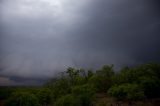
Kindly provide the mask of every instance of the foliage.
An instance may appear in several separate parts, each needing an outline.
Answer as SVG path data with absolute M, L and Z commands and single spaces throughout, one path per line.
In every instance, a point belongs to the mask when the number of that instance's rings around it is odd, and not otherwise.
M 81 106 L 80 103 L 79 99 L 78 99 L 74 96 L 69 94 L 69 95 L 62 96 L 62 97 L 57 100 L 56 105 L 57 106 Z
M 6 106 L 39 106 L 38 100 L 36 96 L 33 94 L 26 92 L 14 92 L 11 96 L 6 103 Z
M 39 90 L 36 94 L 36 95 L 38 99 L 40 104 L 45 106 L 50 103 L 52 103 L 53 99 L 51 90 L 46 88 L 43 88 Z
M 93 96 L 95 93 L 95 92 L 94 88 L 89 85 L 90 84 L 84 84 L 86 85 L 77 86 L 73 87 L 72 90 L 72 94 L 76 96 L 78 99 L 79 97 L 82 106 L 90 106 L 92 101 Z
M 60 97 L 69 93 L 71 88 L 68 80 L 63 78 L 64 79 L 60 79 L 55 82 L 52 88 L 51 88 L 54 95 L 53 94 L 54 98 L 55 99 L 56 99 Z
M 146 77 L 144 76 L 139 78 L 139 83 L 144 90 L 145 94 L 148 98 L 152 98 L 157 97 L 160 95 L 160 90 L 159 92 L 160 88 L 160 80 L 156 77 L 155 76 L 151 77 Z
M 8 99 L 6 105 L 7 106 L 37 106 L 41 105 L 42 106 L 51 105 L 52 103 L 56 106 L 91 106 L 96 97 L 95 95 L 101 93 L 107 95 L 109 94 L 110 96 L 116 98 L 114 99 L 122 101 L 126 100 L 132 102 L 130 101 L 135 101 L 140 100 L 144 98 L 159 98 L 160 96 L 160 64 L 156 64 L 150 63 L 152 64 L 143 64 L 138 66 L 130 67 L 125 67 L 120 70 L 115 72 L 113 68 L 113 65 L 106 65 L 99 69 L 95 71 L 82 69 L 78 69 L 70 67 L 65 71 L 60 74 L 60 77 L 55 77 L 50 80 L 42 87 L 35 88 L 29 87 L 23 88 L 19 87 L 15 89 L 12 90 L 8 89 L 1 89 L 0 92 L 1 93 L 0 98 L 4 99 Z M 13 92 L 15 92 L 11 95 L 9 95 Z
M 110 66 L 106 65 L 102 67 L 102 69 L 96 71 L 96 74 L 95 74 L 90 78 L 89 83 L 95 87 L 97 91 L 104 92 L 105 92 L 109 89 L 112 84 L 112 79 L 114 75 L 113 66 L 113 65 Z
M 150 64 L 145 64 L 135 67 L 131 68 L 127 67 L 121 69 L 121 71 L 117 74 L 116 75 L 114 79 L 114 83 L 118 85 L 126 83 L 130 83 L 130 84 L 134 83 L 139 84 L 144 91 L 146 97 L 151 98 L 157 97 L 160 96 L 160 90 L 159 92 L 160 86 L 160 75 L 159 77 L 160 69 L 160 65 L 156 64 L 152 64 L 154 63 Z
M 139 85 L 135 84 L 124 84 L 120 85 L 116 86 L 118 85 L 116 85 L 110 88 L 108 92 L 110 95 L 116 98 L 118 99 L 116 100 L 125 100 L 126 99 L 130 101 L 140 100 L 140 99 L 144 98 L 145 95 L 144 94 L 143 89 L 140 88 Z

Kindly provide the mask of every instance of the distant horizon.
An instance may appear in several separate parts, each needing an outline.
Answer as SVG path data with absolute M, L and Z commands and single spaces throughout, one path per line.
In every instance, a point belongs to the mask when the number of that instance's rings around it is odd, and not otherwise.
M 24 80 L 29 81 L 30 79 L 31 83 L 29 82 L 25 83 L 27 82 L 23 83 L 18 83 L 16 84 L 14 83 L 6 85 L 2 83 L 3 79 L 2 82 L 0 78 L 0 87 L 42 87 L 49 81 L 53 79 L 59 78 L 62 72 L 66 72 L 67 70 L 66 68 L 65 70 L 60 72 L 49 78 L 42 78 L 44 79 L 38 78 L 33 78 L 35 79 L 31 78 L 23 78 L 14 76 L 14 79 L 13 78 L 10 80 L 15 80 L 15 81 L 19 82 L 19 80 L 22 80 L 22 82 L 26 81 Z M 121 67 L 118 68 L 120 69 L 115 69 L 115 68 L 114 64 L 104 64 L 107 65 L 113 65 L 113 68 L 115 72 L 118 72 L 125 67 L 134 68 L 136 66 L 140 66 L 145 64 L 141 64 L 129 66 L 128 65 Z M 72 68 L 79 69 L 83 69 L 87 71 L 88 70 L 93 70 L 91 71 L 95 72 L 101 68 L 104 66 L 102 66 L 97 69 L 93 69 L 91 68 L 89 69 L 85 69 L 81 67 L 81 68 L 72 67 Z M 144 63 L 147 64 L 160 64 L 160 63 L 150 62 L 148 63 Z M 35 83 L 31 82 L 33 81 L 38 81 Z

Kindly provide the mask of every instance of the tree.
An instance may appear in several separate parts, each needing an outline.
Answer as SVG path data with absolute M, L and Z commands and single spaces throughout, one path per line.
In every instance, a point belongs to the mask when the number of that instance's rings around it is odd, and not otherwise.
M 89 83 L 94 86 L 97 90 L 97 91 L 102 92 L 106 92 L 111 86 L 113 82 L 112 83 L 112 79 L 114 75 L 113 65 L 110 66 L 106 65 L 104 66 L 99 70 L 97 70 L 95 74 L 89 79 Z
M 94 74 L 92 70 L 88 70 L 87 77 L 88 79 L 92 77 Z

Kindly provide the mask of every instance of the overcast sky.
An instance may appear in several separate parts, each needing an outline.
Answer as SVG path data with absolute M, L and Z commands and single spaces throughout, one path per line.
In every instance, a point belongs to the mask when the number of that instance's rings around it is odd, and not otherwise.
M 34 85 L 43 83 L 44 79 L 50 78 L 58 72 L 64 71 L 68 66 L 77 67 L 91 68 L 95 69 L 100 67 L 105 64 L 114 64 L 117 68 L 126 65 L 133 65 L 151 62 L 160 62 L 160 7 L 159 9 L 160 4 L 159 0 L 88 0 L 0 0 L 0 85 Z

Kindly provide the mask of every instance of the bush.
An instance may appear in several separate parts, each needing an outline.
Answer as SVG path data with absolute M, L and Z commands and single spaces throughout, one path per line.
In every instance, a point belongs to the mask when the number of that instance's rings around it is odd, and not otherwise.
M 95 87 L 96 89 L 96 91 L 101 92 L 105 92 L 106 91 L 112 86 L 113 82 L 112 80 L 114 75 L 116 74 L 114 74 L 113 65 L 110 66 L 106 65 L 104 66 L 99 70 L 97 70 L 95 74 L 89 79 L 89 83 Z
M 73 87 L 72 90 L 72 94 L 76 96 L 78 99 L 79 97 L 82 106 L 90 106 L 92 101 L 93 96 L 95 93 L 95 91 L 93 87 L 87 84 L 79 86 L 77 86 Z
M 58 98 L 67 94 L 70 92 L 70 85 L 68 80 L 66 79 L 60 79 L 56 81 L 52 86 L 53 87 L 49 89 L 52 89 L 52 91 L 54 95 L 53 96 L 55 100 Z
M 139 83 L 144 90 L 145 95 L 149 98 L 159 97 L 160 93 L 160 80 L 157 78 L 153 76 L 151 77 L 140 77 L 139 79 Z
M 7 99 L 6 106 L 39 106 L 38 100 L 35 95 L 27 92 L 15 92 L 15 94 L 14 92 L 8 100 Z
M 40 104 L 42 105 L 46 105 L 52 102 L 53 99 L 51 90 L 46 88 L 41 88 L 43 89 L 40 89 L 36 95 L 38 99 Z
M 109 94 L 114 97 L 118 100 L 125 100 L 126 99 L 130 101 L 134 101 L 142 99 L 145 97 L 144 92 L 139 85 L 135 84 L 121 84 L 123 85 L 115 86 L 111 87 L 108 91 L 108 95 Z
M 57 100 L 56 105 L 57 106 L 82 106 L 80 104 L 80 100 L 74 96 L 72 95 L 67 95 L 63 96 Z

